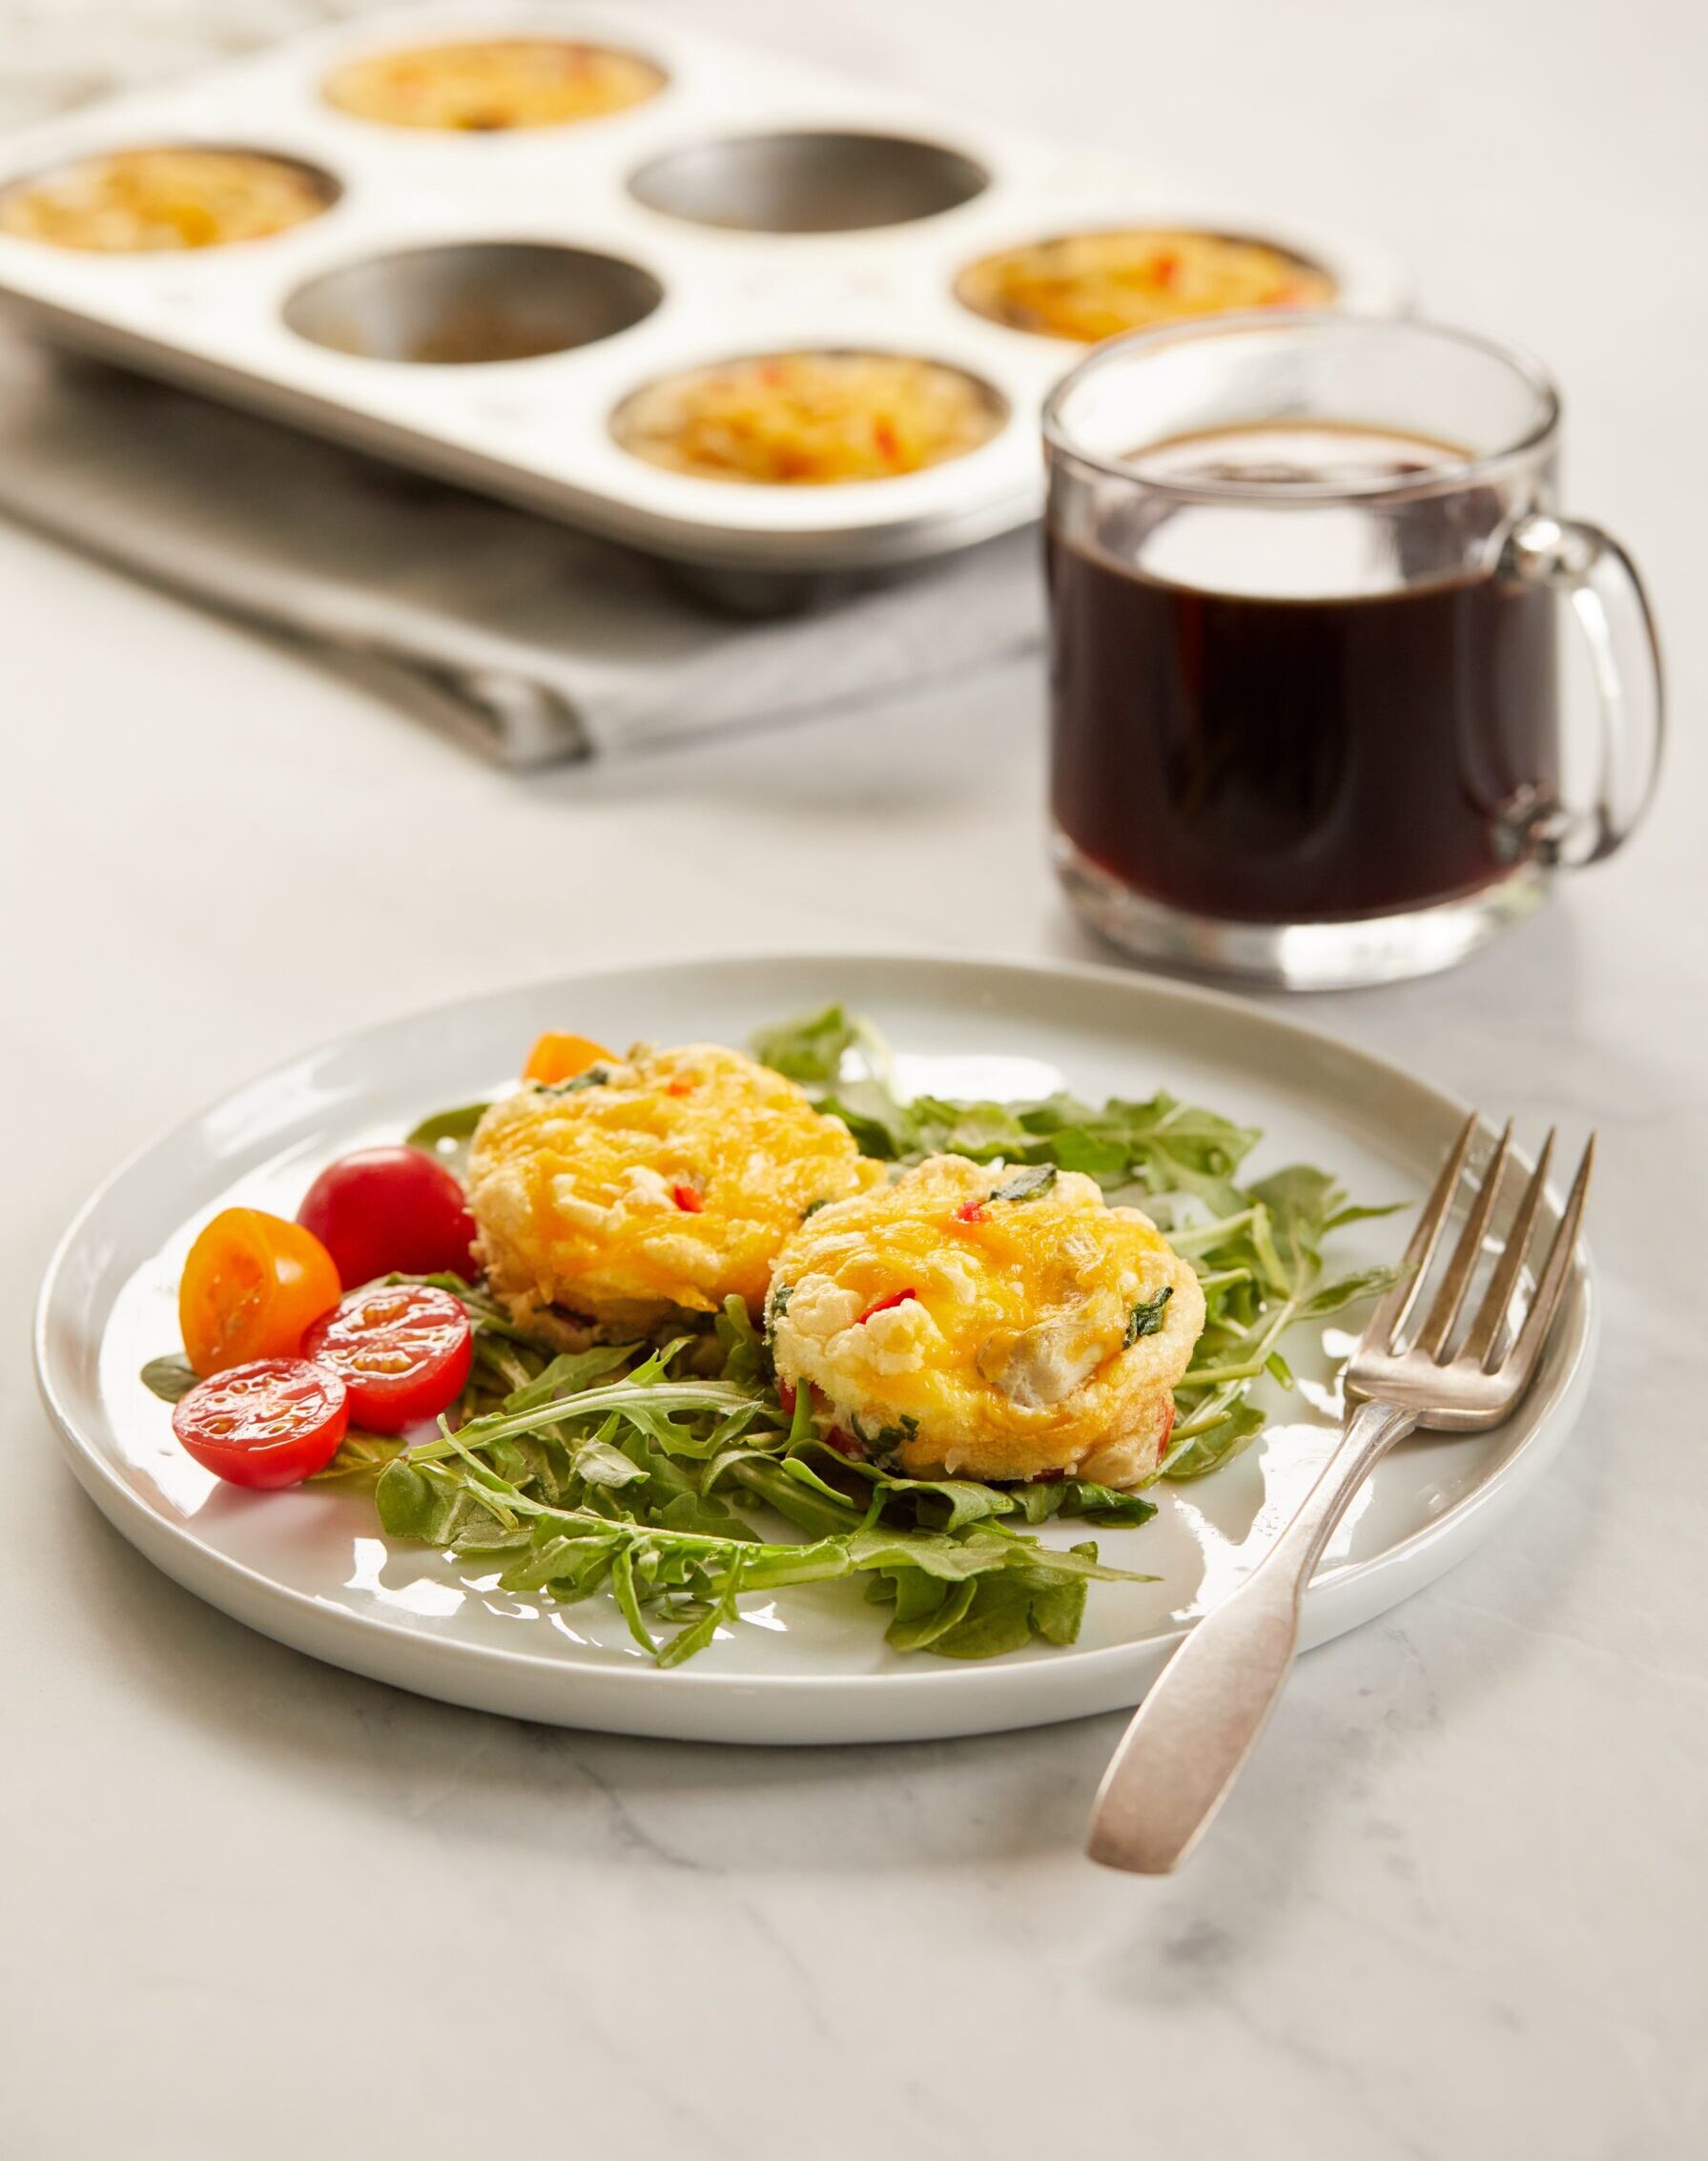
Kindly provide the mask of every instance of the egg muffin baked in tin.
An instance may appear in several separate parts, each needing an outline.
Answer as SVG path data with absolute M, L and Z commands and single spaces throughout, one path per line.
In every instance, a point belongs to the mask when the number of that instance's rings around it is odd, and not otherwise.
M 257 151 L 193 145 L 169 145 L 122 150 L 92 156 L 17 183 L 0 194 L 0 231 L 63 248 L 92 253 L 148 253 L 208 248 L 268 237 L 319 216 L 339 195 L 337 183 L 308 165 Z
M 1130 1486 L 1154 1472 L 1173 1422 L 1172 1389 L 1186 1369 L 1205 1314 L 1197 1274 L 1138 1208 L 1109 1205 L 1093 1179 L 1045 1166 L 1014 1169 L 939 1155 L 884 1185 L 813 1212 L 780 1250 L 765 1314 L 779 1381 L 788 1391 L 812 1388 L 813 1404 L 860 1451 L 908 1473 L 1012 1481 L 1071 1473 L 1112 1487 Z
M 715 1313 L 732 1294 L 758 1316 L 779 1249 L 812 1206 L 856 1193 L 881 1178 L 881 1166 L 860 1156 L 845 1124 L 814 1110 L 798 1085 L 733 1050 L 702 1043 L 673 1050 L 632 1049 L 626 1060 L 604 1061 L 556 1086 L 526 1085 L 486 1111 L 472 1140 L 465 1186 L 479 1232 L 478 1250 L 493 1291 L 521 1324 L 554 1328 L 567 1344 L 585 1341 L 592 1328 L 629 1333 L 668 1325 L 683 1315 Z
M 398 127 L 482 133 L 572 124 L 627 110 L 655 95 L 667 79 L 662 70 L 634 52 L 573 41 L 545 38 L 459 42 L 366 55 L 345 62 L 326 78 L 322 93 L 332 106 L 358 117 Z
M 1355 240 L 1294 227 L 1273 206 L 1185 196 L 1137 164 L 1005 129 L 974 111 L 734 43 L 679 18 L 501 9 L 497 0 L 436 0 L 431 11 L 362 13 L 15 134 L 0 157 L 0 298 L 53 338 L 714 577 L 716 591 L 743 607 L 792 607 L 813 576 L 888 574 L 965 549 L 1035 519 L 1043 492 L 1035 419 L 1075 343 L 1130 319 L 1006 328 L 1001 295 L 979 297 L 980 265 L 1045 236 L 1144 231 L 1251 237 L 1325 278 L 1347 308 L 1384 315 L 1406 298 L 1396 269 Z M 72 204 L 79 230 L 48 231 L 39 180 L 143 145 L 234 145 L 322 170 L 285 181 L 291 203 L 253 226 L 197 213 L 117 224 Z M 462 276 L 454 260 L 526 248 L 619 260 L 655 292 L 646 310 L 563 286 L 563 336 L 419 335 Z M 733 357 L 813 358 L 777 384 L 728 380 Z M 357 326 L 349 336 L 328 316 L 329 283 L 340 278 Z M 516 265 L 522 319 L 533 320 L 534 270 Z M 193 296 L 170 253 L 198 246 Z M 1190 273 L 1151 255 L 1152 286 Z M 274 248 L 215 244 L 280 230 Z M 904 379 L 874 397 L 873 363 Z M 483 363 L 397 369 L 404 359 Z M 853 384 L 847 356 L 875 356 Z
M 969 265 L 955 281 L 956 297 L 972 311 L 1011 328 L 1088 344 L 1126 332 L 1207 314 L 1276 306 L 1321 306 L 1335 298 L 1335 282 L 1316 265 L 1266 242 L 1198 230 L 1128 229 L 1076 233 L 992 254 Z
M 749 484 L 809 485 L 893 478 L 962 457 L 998 434 L 1008 416 L 1005 402 L 988 385 L 963 371 L 927 359 L 894 353 L 800 351 L 749 356 L 655 380 L 624 401 L 611 418 L 611 434 L 631 454 L 684 474 Z

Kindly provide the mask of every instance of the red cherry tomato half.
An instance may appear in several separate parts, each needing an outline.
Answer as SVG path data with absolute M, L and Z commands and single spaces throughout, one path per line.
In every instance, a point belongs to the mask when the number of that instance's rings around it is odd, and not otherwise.
M 345 1387 L 337 1375 L 297 1356 L 258 1360 L 228 1369 L 192 1388 L 175 1407 L 172 1423 L 176 1439 L 199 1465 L 222 1478 L 250 1489 L 271 1490 L 293 1485 L 323 1468 L 334 1456 L 345 1432 L 349 1416 Z
M 312 1232 L 331 1255 L 344 1288 L 349 1289 L 389 1273 L 428 1274 L 447 1271 L 471 1279 L 478 1268 L 470 1250 L 476 1227 L 456 1177 L 442 1163 L 420 1149 L 400 1145 L 360 1150 L 337 1160 L 315 1179 L 298 1213 L 298 1223 Z
M 375 1286 L 350 1294 L 313 1326 L 304 1340 L 304 1353 L 340 1377 L 348 1393 L 350 1418 L 360 1429 L 379 1434 L 395 1434 L 447 1409 L 465 1384 L 472 1359 L 472 1332 L 463 1305 L 447 1291 L 418 1285 Z

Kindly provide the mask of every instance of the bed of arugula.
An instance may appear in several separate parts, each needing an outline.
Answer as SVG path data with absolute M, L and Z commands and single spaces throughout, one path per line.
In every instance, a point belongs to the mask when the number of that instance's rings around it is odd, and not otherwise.
M 1050 1517 L 1100 1528 L 1139 1526 L 1156 1513 L 1152 1500 L 1069 1478 L 1003 1488 L 967 1479 L 918 1480 L 843 1456 L 816 1431 L 807 1390 L 783 1411 L 767 1347 L 736 1299 L 701 1332 L 563 1355 L 516 1326 L 479 1286 L 435 1277 L 468 1307 L 476 1355 L 468 1389 L 435 1438 L 407 1447 L 353 1434 L 321 1478 L 368 1481 L 386 1533 L 499 1564 L 502 1589 L 571 1602 L 608 1591 L 637 1643 L 667 1668 L 693 1657 L 733 1617 L 739 1598 L 809 1582 L 857 1576 L 869 1602 L 888 1609 L 887 1640 L 896 1650 L 972 1659 L 1076 1639 L 1091 1582 L 1154 1579 L 1104 1564 L 1094 1540 L 1048 1546 L 1034 1533 Z M 1292 1386 L 1283 1346 L 1289 1328 L 1334 1313 L 1381 1288 L 1387 1271 L 1331 1274 L 1322 1249 L 1334 1229 L 1387 1209 L 1350 1205 L 1328 1172 L 1297 1164 L 1243 1184 L 1238 1172 L 1261 1134 L 1164 1094 L 1094 1108 L 1064 1095 L 1007 1104 L 898 1097 L 882 1042 L 866 1024 L 835 1006 L 756 1036 L 752 1052 L 849 1124 L 863 1153 L 903 1165 L 938 1151 L 1094 1176 L 1110 1199 L 1142 1204 L 1201 1274 L 1207 1322 L 1177 1397 L 1178 1415 L 1160 1478 L 1201 1478 L 1250 1443 L 1265 1422 L 1250 1394 L 1261 1375 Z M 409 1139 L 455 1160 L 484 1106 L 471 1105 L 426 1120 Z M 180 1361 L 158 1361 L 144 1376 L 163 1395 L 181 1390 Z

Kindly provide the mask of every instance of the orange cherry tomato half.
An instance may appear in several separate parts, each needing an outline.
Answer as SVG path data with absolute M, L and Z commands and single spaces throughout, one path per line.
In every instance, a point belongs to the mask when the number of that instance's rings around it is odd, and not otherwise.
M 197 1373 L 206 1376 L 256 1360 L 295 1355 L 310 1324 L 338 1301 L 340 1286 L 336 1266 L 320 1242 L 302 1226 L 256 1209 L 233 1207 L 216 1216 L 196 1238 L 186 1262 L 179 1289 L 179 1318 L 186 1356 Z
M 540 1036 L 531 1049 L 522 1074 L 523 1080 L 550 1085 L 571 1079 L 597 1063 L 613 1060 L 613 1054 L 593 1040 L 574 1034 L 547 1031 Z
M 295 1484 L 324 1467 L 337 1451 L 348 1425 L 346 1391 L 339 1376 L 300 1358 L 284 1357 L 249 1362 L 220 1372 L 190 1389 L 174 1409 L 172 1424 L 177 1440 L 200 1466 L 226 1480 L 251 1489 L 273 1490 Z
M 446 1410 L 463 1389 L 472 1361 L 472 1332 L 463 1304 L 448 1292 L 425 1285 L 374 1285 L 350 1295 L 314 1324 L 303 1342 L 304 1354 L 340 1377 L 347 1392 L 351 1419 L 360 1429 L 379 1434 L 396 1434 Z

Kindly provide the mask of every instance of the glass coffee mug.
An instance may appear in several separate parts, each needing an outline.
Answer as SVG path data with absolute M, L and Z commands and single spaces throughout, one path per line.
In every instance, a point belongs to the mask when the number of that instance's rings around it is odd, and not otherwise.
M 1607 533 L 1556 513 L 1560 401 L 1534 362 L 1473 337 L 1419 323 L 1311 313 L 1228 316 L 1111 340 L 1066 377 L 1045 407 L 1052 696 L 1052 806 L 1058 868 L 1082 916 L 1129 952 L 1190 970 L 1307 989 L 1391 980 L 1452 964 L 1537 904 L 1556 869 L 1606 856 L 1632 832 L 1655 789 L 1663 722 L 1658 648 L 1635 567 Z M 1557 646 L 1562 599 L 1586 637 L 1599 715 L 1596 778 L 1580 790 L 1569 780 Z

